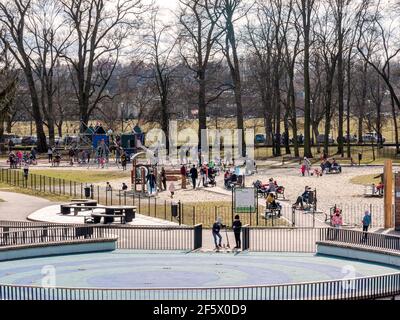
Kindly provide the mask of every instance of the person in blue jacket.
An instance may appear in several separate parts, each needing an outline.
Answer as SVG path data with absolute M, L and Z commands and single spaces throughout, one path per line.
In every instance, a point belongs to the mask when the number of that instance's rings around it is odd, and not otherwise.
M 363 230 L 365 233 L 364 239 L 367 239 L 367 233 L 369 228 L 371 224 L 371 216 L 368 210 L 366 212 L 365 210 L 364 216 L 362 220 Z

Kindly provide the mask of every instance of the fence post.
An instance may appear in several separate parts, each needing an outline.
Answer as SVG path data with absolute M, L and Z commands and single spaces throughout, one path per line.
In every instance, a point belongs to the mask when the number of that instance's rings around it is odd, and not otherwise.
M 182 212 L 181 207 L 181 203 L 179 200 L 178 204 L 178 208 L 179 212 L 178 210 L 179 216 L 179 225 L 181 225 L 181 220 Z
M 292 208 L 292 227 L 295 227 L 296 223 L 295 222 L 295 213 L 296 209 L 294 208 Z
M 196 213 L 196 208 L 197 207 L 193 206 L 193 225 L 195 225 L 195 221 L 196 221 L 195 217 Z
M 242 227 L 242 251 L 244 251 L 249 250 L 250 244 L 250 226 L 248 225 L 246 225 Z
M 168 201 L 164 200 L 164 220 L 167 220 L 167 202 Z
M 201 248 L 202 246 L 202 224 L 198 224 L 200 225 L 196 225 L 193 227 L 194 241 L 193 246 L 193 250 L 196 250 Z
M 98 184 L 97 189 L 97 199 L 99 205 L 100 202 L 100 188 Z

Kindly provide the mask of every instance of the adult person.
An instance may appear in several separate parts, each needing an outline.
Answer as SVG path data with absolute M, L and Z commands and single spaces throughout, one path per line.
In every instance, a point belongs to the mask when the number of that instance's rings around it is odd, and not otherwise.
M 127 163 L 127 156 L 125 152 L 126 151 L 122 151 L 121 158 L 121 163 L 123 171 L 126 171 Z
M 303 164 L 305 167 L 305 172 L 306 170 L 308 177 L 310 174 L 311 163 L 310 160 L 306 157 L 304 157 Z
M 197 169 L 195 165 L 194 164 L 190 170 L 190 175 L 192 180 L 193 188 L 194 189 L 196 189 L 196 181 L 198 178 L 198 173 Z
M 51 163 L 52 163 L 53 159 L 53 151 L 51 147 L 49 145 L 47 153 L 48 157 L 48 162 Z
M 127 187 L 126 183 L 122 183 L 122 191 L 124 191 L 128 190 L 128 185 Z
M 362 221 L 364 236 L 365 241 L 367 238 L 367 233 L 369 228 L 371 224 L 371 216 L 368 210 L 366 210 L 364 214 Z
M 305 190 L 302 195 L 298 197 L 295 204 L 293 204 L 293 208 L 297 208 L 299 204 L 302 211 L 303 209 L 304 211 L 304 202 L 306 202 L 307 204 L 310 195 L 311 189 L 311 188 L 307 186 L 306 185 Z
M 181 187 L 182 189 L 186 189 L 186 182 L 187 172 L 186 167 L 183 163 L 180 169 L 180 171 L 182 183 Z
M 239 215 L 236 215 L 233 222 L 232 227 L 234 233 L 236 245 L 234 248 L 235 249 L 240 249 L 241 247 L 241 241 L 240 237 L 242 226 Z
M 149 195 L 152 195 L 156 190 L 156 178 L 154 174 L 154 171 L 151 169 L 146 177 L 146 182 L 148 183 L 149 191 L 148 189 Z
M 167 182 L 166 171 L 164 167 L 162 167 L 160 175 L 161 177 L 162 190 L 166 191 L 167 189 Z
M 212 227 L 212 233 L 215 245 L 215 248 L 218 249 L 222 247 L 222 237 L 220 233 L 221 228 L 225 228 L 226 226 L 222 224 L 222 220 L 221 217 L 218 217 Z
M 275 179 L 271 178 L 269 180 L 267 192 L 269 193 L 274 192 L 276 192 L 276 183 L 275 185 L 274 180 Z
M 13 143 L 12 139 L 9 139 L 8 146 L 8 152 L 11 152 L 12 151 L 14 146 L 15 146 L 14 141 Z

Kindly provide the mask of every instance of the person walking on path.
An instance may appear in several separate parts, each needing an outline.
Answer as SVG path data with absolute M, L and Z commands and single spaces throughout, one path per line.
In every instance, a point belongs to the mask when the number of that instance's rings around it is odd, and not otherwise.
M 364 235 L 364 241 L 365 239 L 366 241 L 367 237 L 368 230 L 371 224 L 371 216 L 368 210 L 366 210 L 364 214 L 364 216 L 362 220 L 363 229 Z
M 192 178 L 193 189 L 196 189 L 196 181 L 198 178 L 198 172 L 195 165 L 193 165 L 193 166 L 190 170 L 191 180 Z
M 306 157 L 304 157 L 303 165 L 305 166 L 305 171 L 306 171 L 308 176 L 310 176 L 311 163 L 309 159 Z
M 219 216 L 213 225 L 212 230 L 212 234 L 214 239 L 215 247 L 217 250 L 222 247 L 222 237 L 220 233 L 221 228 L 225 228 L 226 226 L 222 224 L 222 220 Z
M 236 215 L 232 225 L 233 230 L 235 238 L 236 246 L 235 245 L 234 249 L 240 249 L 241 247 L 241 241 L 240 237 L 242 226 L 239 215 Z

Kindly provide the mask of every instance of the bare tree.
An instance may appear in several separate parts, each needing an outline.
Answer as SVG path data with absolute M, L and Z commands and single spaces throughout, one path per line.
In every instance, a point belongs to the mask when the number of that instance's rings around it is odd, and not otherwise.
M 44 133 L 39 94 L 39 91 L 35 82 L 34 73 L 34 67 L 32 63 L 32 59 L 28 44 L 29 40 L 25 35 L 27 28 L 27 22 L 28 18 L 32 13 L 32 8 L 33 0 L 13 0 L 6 4 L 3 2 L 0 3 L 0 21 L 3 25 L 4 28 L 0 34 L 0 39 L 11 53 L 23 71 L 30 91 L 32 108 L 32 114 L 35 121 L 38 141 L 38 148 L 39 152 L 43 152 L 47 150 L 47 146 L 45 133 Z
M 68 63 L 72 77 L 76 96 L 78 101 L 80 118 L 80 131 L 83 132 L 93 111 L 104 98 L 110 98 L 107 94 L 106 88 L 118 63 L 125 42 L 133 31 L 139 29 L 140 16 L 147 7 L 143 5 L 141 0 L 122 0 L 117 2 L 110 0 L 60 0 L 63 6 L 64 14 L 67 22 L 74 31 L 74 44 L 71 50 L 62 55 Z
M 200 144 L 202 130 L 207 129 L 206 112 L 207 105 L 218 98 L 222 94 L 222 90 L 214 97 L 207 99 L 206 89 L 208 80 L 207 73 L 209 69 L 210 62 L 215 58 L 216 51 L 216 44 L 222 35 L 224 30 L 217 28 L 217 22 L 221 19 L 222 13 L 220 6 L 221 0 L 179 0 L 180 6 L 179 21 L 180 25 L 179 42 L 180 54 L 187 67 L 194 73 L 198 84 L 198 96 L 199 142 Z

